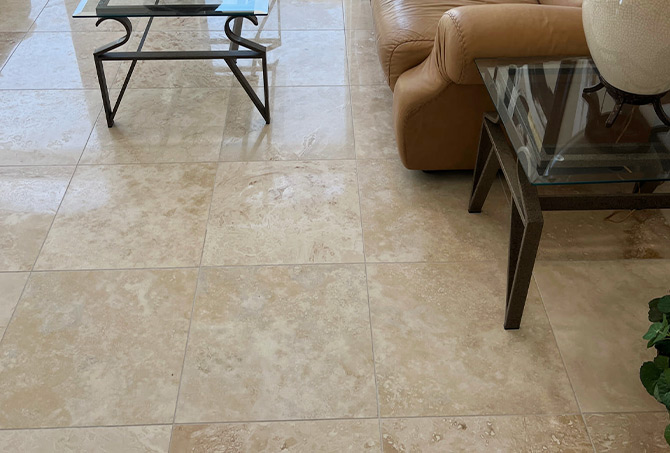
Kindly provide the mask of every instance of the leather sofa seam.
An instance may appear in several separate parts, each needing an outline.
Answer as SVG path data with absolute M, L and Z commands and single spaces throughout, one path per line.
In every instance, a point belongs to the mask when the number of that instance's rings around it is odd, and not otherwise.
M 460 25 L 456 19 L 451 13 L 451 11 L 447 11 L 446 13 L 449 17 L 454 25 L 456 29 L 461 50 L 462 53 L 461 68 L 458 80 L 454 81 L 459 84 L 463 82 L 463 76 L 465 69 L 464 61 L 467 61 L 467 53 L 464 36 Z
M 433 42 L 434 44 L 434 39 L 415 39 L 417 40 L 405 41 L 401 42 L 395 45 L 392 49 L 388 59 L 387 70 L 387 79 L 390 86 L 391 83 L 391 67 L 395 51 L 400 47 L 406 44 L 410 44 L 422 42 Z M 421 64 L 421 62 L 416 65 L 410 68 L 405 69 L 403 73 Z M 398 77 L 402 75 L 401 73 Z

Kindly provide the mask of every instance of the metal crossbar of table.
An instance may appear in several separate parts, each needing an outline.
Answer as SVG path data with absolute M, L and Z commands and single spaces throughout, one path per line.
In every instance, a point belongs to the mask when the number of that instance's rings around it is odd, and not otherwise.
M 662 182 L 644 182 L 636 184 L 635 193 L 628 193 L 589 195 L 539 195 L 536 186 L 530 183 L 514 151 L 508 143 L 497 113 L 487 113 L 484 118 L 474 176 L 473 187 L 469 207 L 469 213 L 480 213 L 497 173 L 501 169 L 510 191 L 512 200 L 510 239 L 508 261 L 506 303 L 504 329 L 519 329 L 544 223 L 542 211 L 594 210 L 670 209 L 670 193 L 652 193 Z
M 100 17 L 96 23 L 96 27 L 106 20 L 113 20 L 122 24 L 126 32 L 125 36 L 99 48 L 94 51 L 94 59 L 108 127 L 113 127 L 115 117 L 132 75 L 138 61 L 179 60 L 224 60 L 240 84 L 265 120 L 268 125 L 270 120 L 269 91 L 267 65 L 267 51 L 266 47 L 240 36 L 244 19 L 248 20 L 258 26 L 258 18 L 254 15 L 231 15 L 226 20 L 224 30 L 230 42 L 229 50 L 213 51 L 142 51 L 143 47 L 154 18 L 150 17 L 136 51 L 112 51 L 129 42 L 132 32 L 132 23 L 128 17 Z M 110 97 L 103 65 L 103 61 L 132 61 L 130 67 L 125 77 L 121 89 L 113 106 Z M 262 62 L 264 100 L 262 101 L 238 66 L 237 60 L 258 59 Z

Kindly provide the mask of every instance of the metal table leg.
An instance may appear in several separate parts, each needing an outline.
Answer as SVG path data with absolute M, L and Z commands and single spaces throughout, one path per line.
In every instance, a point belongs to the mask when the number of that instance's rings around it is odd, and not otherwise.
M 468 210 L 471 213 L 480 213 L 491 187 L 495 180 L 497 173 L 500 168 L 499 162 L 495 152 L 493 152 L 493 145 L 486 126 L 486 118 L 482 124 L 482 128 L 473 181 L 473 187 Z

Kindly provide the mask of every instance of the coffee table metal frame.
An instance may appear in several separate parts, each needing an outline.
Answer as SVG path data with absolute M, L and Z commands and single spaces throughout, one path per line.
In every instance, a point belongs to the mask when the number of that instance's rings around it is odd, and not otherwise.
M 94 51 L 94 60 L 102 97 L 108 127 L 113 127 L 114 119 L 133 72 L 138 61 L 153 60 L 185 60 L 220 59 L 224 60 L 267 123 L 270 124 L 270 115 L 268 77 L 267 68 L 266 47 L 240 36 L 244 18 L 258 26 L 258 18 L 253 15 L 232 15 L 226 20 L 224 30 L 226 35 L 230 41 L 229 49 L 217 51 L 142 51 L 146 39 L 154 17 L 150 17 L 136 51 L 111 52 L 129 41 L 132 33 L 132 23 L 128 17 L 101 17 L 96 21 L 96 26 L 107 20 L 113 20 L 122 24 L 125 29 L 126 35 L 106 45 L 100 47 Z M 111 101 L 103 65 L 104 61 L 132 61 L 113 107 Z M 260 59 L 262 63 L 264 100 L 262 102 L 255 91 L 237 65 L 237 61 L 242 59 Z M 230 23 L 234 22 L 232 30 Z
M 506 307 L 504 325 L 504 329 L 519 329 L 543 227 L 543 211 L 612 210 L 670 209 L 670 193 L 653 193 L 656 188 L 664 182 L 653 181 L 636 183 L 634 193 L 571 195 L 539 195 L 536 186 L 530 183 L 513 149 L 509 145 L 497 113 L 488 113 L 484 116 L 469 208 L 469 213 L 480 213 L 492 185 L 496 179 L 497 173 L 501 169 L 510 191 L 512 201 L 510 238 L 507 277 Z

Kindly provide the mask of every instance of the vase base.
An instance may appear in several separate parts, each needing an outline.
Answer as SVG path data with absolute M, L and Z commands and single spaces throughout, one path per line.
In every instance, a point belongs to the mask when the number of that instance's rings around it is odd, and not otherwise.
M 605 88 L 607 93 L 614 99 L 615 105 L 611 113 L 606 122 L 606 127 L 611 127 L 618 117 L 622 109 L 625 104 L 634 105 L 653 105 L 655 111 L 659 118 L 666 126 L 670 126 L 670 118 L 665 112 L 661 103 L 661 99 L 670 92 L 666 92 L 652 95 L 643 95 L 631 93 L 619 89 L 611 85 L 601 76 L 599 76 L 600 82 L 596 85 L 592 87 L 588 87 L 583 90 L 583 94 L 593 93 Z

